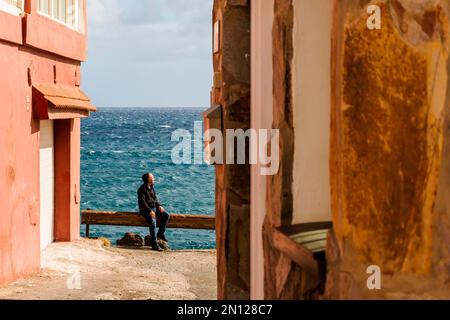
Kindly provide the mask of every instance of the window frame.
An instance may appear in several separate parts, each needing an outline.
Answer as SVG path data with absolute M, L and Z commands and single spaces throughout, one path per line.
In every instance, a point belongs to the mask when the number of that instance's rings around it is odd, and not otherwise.
M 17 6 L 7 2 L 6 0 L 0 0 L 0 11 L 3 12 L 16 16 L 22 16 L 24 13 L 24 4 L 25 0 L 22 1 L 22 3 L 21 8 L 17 7 Z
M 75 10 L 75 13 L 71 12 L 74 20 L 74 25 L 72 25 L 68 22 L 70 17 L 68 16 L 69 10 L 69 0 L 65 0 L 66 4 L 66 11 L 65 13 L 66 17 L 66 21 L 61 21 L 56 17 L 52 15 L 55 11 L 54 5 L 54 0 L 49 0 L 49 10 L 50 14 L 47 13 L 40 10 L 39 5 L 39 0 L 38 1 L 38 5 L 36 11 L 38 15 L 42 16 L 62 25 L 74 31 L 79 33 L 84 34 L 84 26 L 81 24 L 84 23 L 85 18 L 84 16 L 84 12 L 80 12 L 80 8 L 82 11 L 84 7 L 84 0 L 71 0 L 76 4 L 72 6 Z M 57 12 L 56 15 L 57 17 L 62 12 Z M 80 15 L 82 15 L 83 19 L 80 19 Z M 59 11 L 59 7 L 55 10 Z M 79 5 L 82 4 L 83 6 Z

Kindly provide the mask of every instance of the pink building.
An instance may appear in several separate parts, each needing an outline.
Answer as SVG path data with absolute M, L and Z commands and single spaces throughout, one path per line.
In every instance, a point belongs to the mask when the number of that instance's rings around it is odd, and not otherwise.
M 80 65 L 86 58 L 86 13 L 85 0 L 0 0 L 0 108 L 1 112 L 0 143 L 0 286 L 39 270 L 41 251 L 53 241 L 72 241 L 78 239 L 80 223 L 80 118 L 87 117 L 91 111 L 96 111 L 89 99 L 80 89 Z

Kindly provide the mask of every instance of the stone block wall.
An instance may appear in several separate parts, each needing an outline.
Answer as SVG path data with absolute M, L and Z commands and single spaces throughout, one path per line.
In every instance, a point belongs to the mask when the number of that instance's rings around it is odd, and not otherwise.
M 294 152 L 293 95 L 292 73 L 293 67 L 293 22 L 293 0 L 275 0 L 274 7 L 273 42 L 272 46 L 273 54 L 273 129 L 280 129 L 280 170 L 276 175 L 267 177 L 266 217 L 263 232 L 265 269 L 264 290 L 265 299 L 308 299 L 313 297 L 317 279 L 313 279 L 287 256 L 277 250 L 273 244 L 272 230 L 277 227 L 290 225 L 292 223 L 293 205 L 292 193 Z
M 296 89 L 292 81 L 294 37 L 293 32 L 293 0 L 275 0 L 273 34 L 273 128 L 280 129 L 280 170 L 278 174 L 267 178 L 266 220 L 264 225 L 265 299 L 386 299 L 409 298 L 450 298 L 450 263 L 450 100 L 448 87 L 449 29 L 450 1 L 446 0 L 340 0 L 334 0 L 333 20 L 331 83 L 332 87 L 330 166 L 333 227 L 329 234 L 326 254 L 328 266 L 325 293 L 318 290 L 321 285 L 286 256 L 275 249 L 271 232 L 275 227 L 291 225 L 294 208 L 292 198 L 294 141 L 293 120 L 294 107 L 292 96 Z M 369 290 L 367 268 L 372 265 L 380 266 L 381 275 L 381 290 Z M 367 26 L 369 5 L 377 5 L 381 10 L 381 29 L 370 30 Z
M 250 265 L 250 165 L 225 164 L 227 165 L 216 165 L 216 224 L 218 271 L 218 299 L 249 299 Z M 219 29 L 220 47 L 219 51 L 213 55 L 214 69 L 217 78 L 221 79 L 219 88 L 215 88 L 215 92 L 213 96 L 213 104 L 222 105 L 223 133 L 228 129 L 240 129 L 247 130 L 250 126 L 250 3 L 246 0 L 215 0 L 213 14 L 213 23 L 219 20 Z
M 339 257 L 329 260 L 328 298 L 449 298 L 450 265 L 449 236 L 450 200 L 448 196 L 450 180 L 448 73 L 449 41 L 449 1 L 420 0 L 366 1 L 347 0 L 335 2 L 333 47 L 332 138 L 331 167 L 334 234 Z M 382 290 L 368 290 L 366 283 L 368 276 L 366 270 L 372 264 L 381 268 Z M 381 10 L 381 29 L 367 29 L 367 4 L 377 4 Z

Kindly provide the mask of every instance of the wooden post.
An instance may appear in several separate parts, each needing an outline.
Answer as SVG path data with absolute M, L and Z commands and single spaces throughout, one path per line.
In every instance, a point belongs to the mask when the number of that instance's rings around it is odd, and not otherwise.
M 90 213 L 91 209 L 88 208 L 85 212 L 82 212 L 83 216 L 85 213 L 86 217 L 86 235 L 85 235 L 88 240 L 90 237 Z

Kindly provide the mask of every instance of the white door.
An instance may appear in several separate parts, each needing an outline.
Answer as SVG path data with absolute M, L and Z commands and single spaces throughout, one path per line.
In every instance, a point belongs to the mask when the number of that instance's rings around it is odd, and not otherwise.
M 53 121 L 41 121 L 40 144 L 40 244 L 41 250 L 45 249 L 48 245 L 52 243 L 54 239 L 54 144 Z

